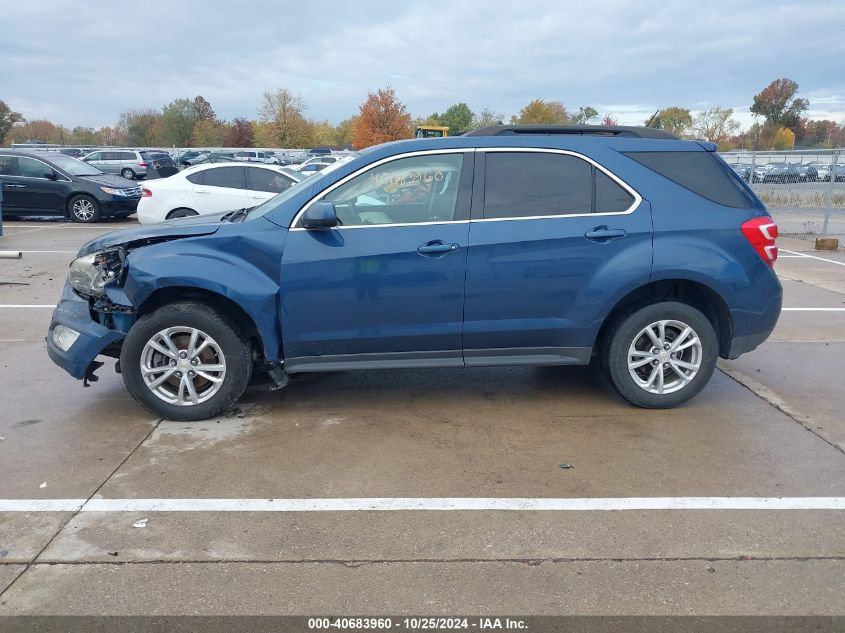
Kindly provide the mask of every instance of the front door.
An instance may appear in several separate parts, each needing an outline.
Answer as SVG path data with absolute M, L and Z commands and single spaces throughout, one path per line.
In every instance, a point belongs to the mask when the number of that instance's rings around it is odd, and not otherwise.
M 485 174 L 474 201 L 468 261 L 464 334 L 465 365 L 526 364 L 579 364 L 589 362 L 595 334 L 603 321 L 608 302 L 623 289 L 648 283 L 652 259 L 652 225 L 649 205 L 637 193 L 586 159 L 563 151 L 547 150 L 519 151 L 478 150 L 479 171 Z
M 295 220 L 284 248 L 281 277 L 281 322 L 286 368 L 289 372 L 326 370 L 340 368 L 438 366 L 462 365 L 461 340 L 473 153 L 451 152 L 423 152 L 381 161 L 370 168 L 340 181 L 320 198 L 334 203 L 340 225 L 332 229 L 306 230 Z

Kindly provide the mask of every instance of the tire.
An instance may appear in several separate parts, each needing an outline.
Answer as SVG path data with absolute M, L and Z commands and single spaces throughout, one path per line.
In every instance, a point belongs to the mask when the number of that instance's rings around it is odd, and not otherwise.
M 168 213 L 166 217 L 167 220 L 178 218 L 190 217 L 199 215 L 197 211 L 187 208 L 177 208 Z
M 135 180 L 136 176 L 135 172 L 131 169 L 127 168 L 121 171 L 121 176 L 127 179 L 131 180 Z
M 714 371 L 718 354 L 717 338 L 712 323 L 703 313 L 688 304 L 672 301 L 665 301 L 645 306 L 623 315 L 612 324 L 600 356 L 602 369 L 609 382 L 620 395 L 634 405 L 645 408 L 671 408 L 683 403 L 695 396 L 708 382 Z M 654 325 L 653 333 L 659 338 L 659 326 L 662 321 L 665 333 L 663 340 L 671 348 L 662 350 L 653 359 L 652 355 L 656 344 L 645 332 L 648 327 Z M 691 328 L 691 332 L 678 344 L 685 349 L 673 353 L 671 346 L 685 331 L 686 326 Z M 629 369 L 629 359 L 635 363 L 641 363 L 640 367 Z M 682 362 L 690 367 L 697 366 L 697 371 L 674 364 Z M 673 360 L 671 353 L 681 354 Z M 638 376 L 636 381 L 632 372 Z
M 84 194 L 72 196 L 68 203 L 68 213 L 71 220 L 78 223 L 91 223 L 99 221 L 101 218 L 100 206 L 98 201 L 92 197 Z
M 248 339 L 224 314 L 209 305 L 198 302 L 187 301 L 168 304 L 140 318 L 130 329 L 123 344 L 120 356 L 121 373 L 128 391 L 143 406 L 157 415 L 170 420 L 193 421 L 214 417 L 226 411 L 240 398 L 248 384 L 252 373 L 252 355 Z M 197 331 L 196 345 L 203 348 L 196 359 L 198 364 L 192 363 L 189 353 L 192 331 Z M 164 354 L 158 350 L 171 350 L 168 339 L 179 354 Z M 192 367 L 207 368 L 204 373 L 200 369 L 191 377 Z M 214 381 L 208 380 L 205 376 L 218 379 Z M 142 364 L 147 370 L 145 379 Z

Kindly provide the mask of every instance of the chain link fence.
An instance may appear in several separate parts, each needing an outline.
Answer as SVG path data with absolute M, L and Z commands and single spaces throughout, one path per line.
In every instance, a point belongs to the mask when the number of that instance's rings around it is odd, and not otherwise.
M 810 240 L 820 236 L 845 237 L 845 149 L 828 149 L 754 152 L 742 150 L 722 153 L 722 157 L 752 188 L 766 206 L 778 225 L 781 235 Z

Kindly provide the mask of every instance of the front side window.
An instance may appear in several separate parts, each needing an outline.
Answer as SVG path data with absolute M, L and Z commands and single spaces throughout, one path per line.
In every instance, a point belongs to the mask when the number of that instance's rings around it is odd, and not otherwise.
M 246 189 L 246 185 L 243 167 L 220 167 L 206 170 L 204 176 L 204 185 L 211 186 L 240 189 Z
M 291 186 L 292 180 L 286 176 L 273 170 L 251 167 L 247 169 L 251 190 L 274 193 L 281 193 Z
M 31 158 L 23 157 L 19 157 L 18 162 L 18 166 L 21 176 L 33 178 L 46 178 L 46 174 L 53 171 L 52 169 L 42 162 Z
M 455 219 L 457 200 L 463 157 L 461 153 L 418 156 L 399 159 L 372 168 L 358 175 L 325 196 L 324 199 L 335 204 L 339 221 L 344 226 L 381 225 L 427 222 L 450 221 Z

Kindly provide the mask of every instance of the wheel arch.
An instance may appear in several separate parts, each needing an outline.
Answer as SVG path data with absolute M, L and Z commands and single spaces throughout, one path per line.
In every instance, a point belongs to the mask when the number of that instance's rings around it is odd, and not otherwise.
M 261 332 L 252 317 L 237 303 L 224 295 L 208 289 L 195 287 L 177 286 L 170 286 L 157 289 L 150 294 L 137 309 L 138 317 L 148 314 L 165 305 L 178 302 L 193 301 L 211 306 L 231 319 L 247 337 L 253 345 L 253 349 L 260 352 L 262 356 L 266 356 L 265 342 Z
M 663 279 L 640 286 L 619 299 L 606 316 L 599 330 L 596 340 L 596 348 L 601 349 L 606 343 L 615 322 L 625 315 L 643 306 L 666 300 L 678 301 L 693 306 L 702 312 L 712 324 L 717 336 L 720 356 L 727 358 L 731 345 L 733 324 L 730 312 L 723 298 L 714 290 L 704 283 L 687 279 Z
M 71 200 L 75 197 L 80 196 L 85 196 L 95 201 L 98 206 L 102 207 L 102 202 L 97 199 L 96 195 L 89 191 L 77 189 L 70 192 L 65 198 L 63 207 L 65 218 L 71 218 Z

